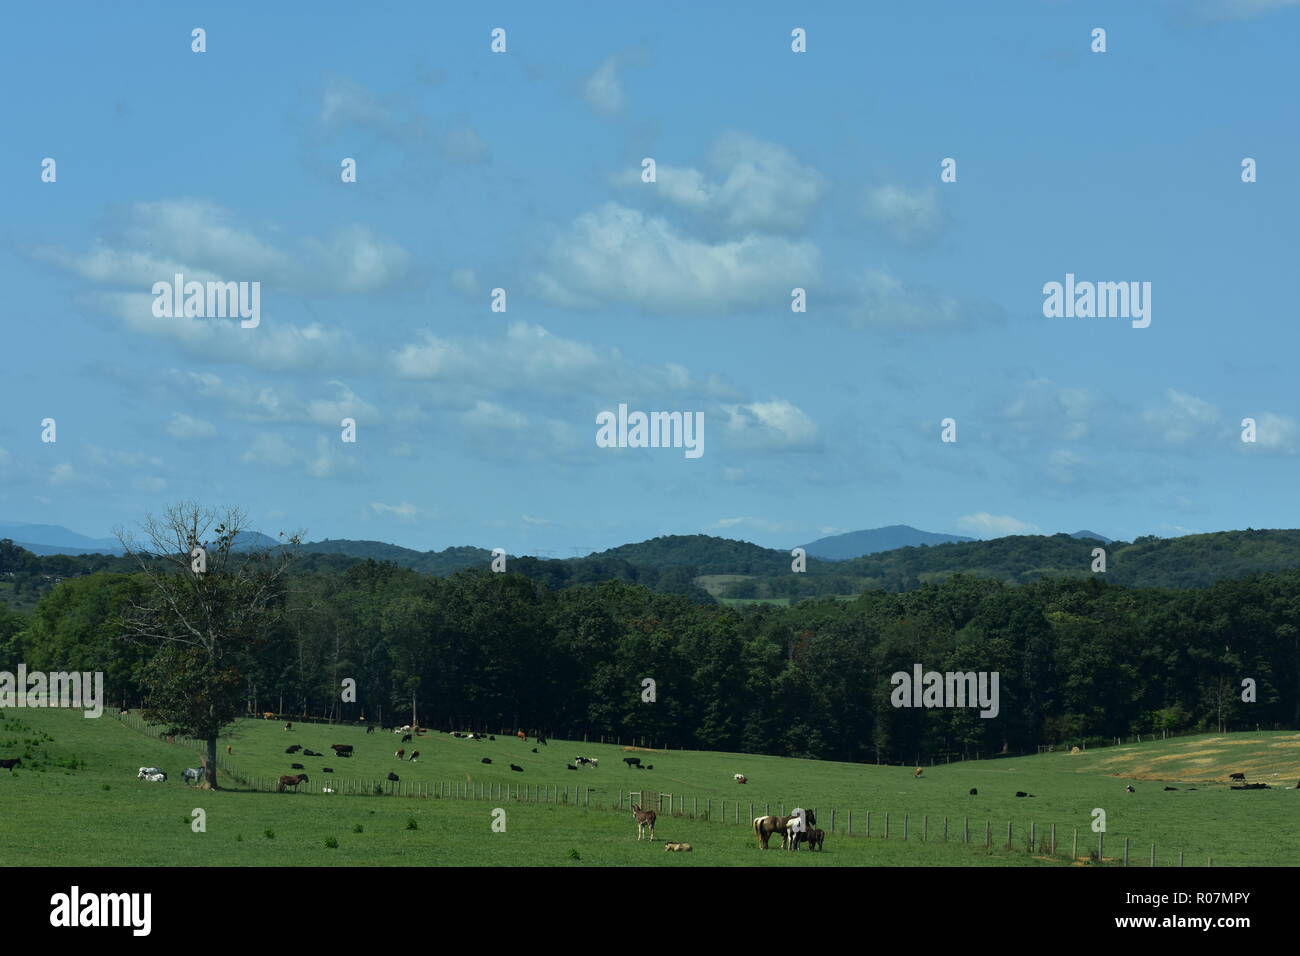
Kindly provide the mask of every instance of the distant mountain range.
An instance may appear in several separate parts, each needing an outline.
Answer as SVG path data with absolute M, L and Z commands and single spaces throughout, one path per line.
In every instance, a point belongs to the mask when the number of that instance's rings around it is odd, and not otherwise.
M 711 550 L 708 567 L 699 569 L 699 573 L 761 573 L 772 568 L 774 550 L 749 543 L 701 535 L 664 537 L 618 547 L 589 556 L 664 566 L 695 566 L 695 548 L 665 547 L 662 542 L 677 542 L 694 537 L 715 542 L 728 542 L 720 553 L 715 545 Z M 343 539 L 326 539 L 301 545 L 303 554 L 339 554 L 351 557 L 387 561 L 431 573 L 447 573 L 491 558 L 489 550 L 467 546 L 424 552 L 378 541 Z M 844 561 L 901 548 L 976 541 L 969 537 L 923 531 L 904 524 L 828 536 L 801 546 L 810 557 L 826 561 Z M 62 526 L 0 521 L 0 539 L 7 539 L 37 555 L 124 554 L 116 538 L 90 538 Z M 238 543 L 240 549 L 274 547 L 280 542 L 260 532 L 250 531 L 241 533 Z M 1079 531 L 1070 536 L 1110 543 L 1112 539 L 1090 531 Z

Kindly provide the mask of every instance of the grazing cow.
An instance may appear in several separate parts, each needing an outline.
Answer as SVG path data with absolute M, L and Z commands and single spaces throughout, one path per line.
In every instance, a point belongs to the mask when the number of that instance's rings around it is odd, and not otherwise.
M 145 775 L 143 779 L 149 782 L 165 782 L 167 778 L 165 773 L 160 772 Z
M 532 748 L 531 752 L 535 754 L 538 754 L 539 752 L 537 748 Z
M 638 830 L 638 840 L 643 839 L 644 831 L 648 828 L 650 840 L 654 840 L 654 827 L 656 818 L 656 814 L 654 810 L 642 810 L 639 805 L 632 805 L 632 811 Z
M 0 768 L 7 769 L 12 773 L 13 768 L 16 766 L 22 766 L 21 758 L 12 758 L 10 759 L 6 759 L 0 760 Z
M 263 712 L 263 718 L 269 720 L 274 719 L 276 715 L 272 712 Z
M 1230 789 L 1235 790 L 1250 790 L 1269 789 L 1269 785 L 1265 783 L 1251 783 L 1238 786 L 1231 786 Z
M 543 736 L 539 735 L 536 739 L 539 744 L 543 745 L 547 745 L 547 739 Z
M 279 778 L 277 788 L 277 792 L 283 792 L 286 787 L 292 787 L 296 790 L 297 786 L 303 782 L 308 782 L 308 775 L 304 773 L 294 775 L 284 775 Z
M 969 792 L 969 795 L 974 796 L 978 794 L 977 788 L 971 788 Z
M 1131 793 L 1135 793 L 1135 788 L 1131 785 L 1127 785 L 1125 788 L 1125 792 Z
M 334 772 L 333 768 L 323 767 L 321 772 L 328 773 L 332 773 Z
M 202 771 L 198 769 L 189 768 L 182 771 L 183 781 L 187 783 L 192 782 L 196 784 L 200 782 L 202 778 Z
M 570 764 L 566 764 L 566 770 L 576 771 L 578 768 Z
M 409 759 L 412 763 L 413 762 L 417 761 L 420 755 L 420 751 L 414 750 L 411 755 Z
M 825 834 L 824 830 L 817 828 L 810 828 L 804 838 L 808 845 L 810 851 L 816 849 L 824 851 L 824 840 Z
M 481 758 L 481 763 L 486 764 L 491 764 L 492 762 L 491 758 L 488 758 L 484 757 L 486 758 Z
M 639 768 L 641 763 L 640 758 L 636 757 L 625 757 L 622 761 L 630 767 L 634 766 Z
M 163 773 L 162 769 L 155 767 L 140 767 L 138 773 L 138 778 L 142 779 L 149 775 L 154 775 Z
M 337 756 L 344 757 L 351 757 L 354 749 L 352 745 L 347 745 L 335 744 L 330 747 L 335 751 Z
M 523 772 L 523 768 L 519 766 L 514 764 L 510 764 L 510 770 L 517 772 Z
M 494 735 L 489 735 L 489 740 L 491 741 L 495 741 L 495 739 L 496 739 Z
M 1016 797 L 1020 798 L 1027 797 L 1034 797 L 1034 795 L 1021 791 L 1016 791 Z
M 400 760 L 404 758 L 405 754 L 405 749 L 400 747 L 395 753 L 395 757 Z
M 733 775 L 733 779 L 738 783 L 743 784 L 747 784 L 747 778 L 742 774 L 737 773 Z
M 305 769 L 304 765 L 296 763 L 291 763 L 291 769 L 297 770 L 301 770 Z
M 692 846 L 687 843 L 670 842 L 665 844 L 665 850 L 669 852 L 688 852 L 692 851 Z
M 646 765 L 644 769 L 651 770 L 655 769 L 651 763 L 650 765 Z
M 399 782 L 400 778 L 394 772 L 389 772 L 387 776 L 387 780 L 394 782 Z
M 302 751 L 304 757 L 319 757 L 323 755 L 318 752 L 313 751 L 309 749 L 306 749 Z
M 412 734 L 408 733 L 403 735 L 400 742 L 404 744 L 404 743 L 409 742 L 413 739 Z
M 1245 774 L 1240 772 L 1230 774 L 1230 779 L 1243 782 L 1245 781 Z
M 1164 791 L 1177 791 L 1178 788 L 1174 787 L 1166 786 L 1167 787 L 1163 787 Z
M 301 745 L 293 745 L 285 749 L 285 754 L 294 754 L 303 749 Z
M 516 736 L 520 741 L 527 742 L 527 736 L 524 731 L 520 730 L 516 732 Z
M 574 759 L 576 763 L 580 766 L 589 763 L 591 759 L 581 756 L 576 756 Z
M 922 768 L 916 767 L 914 774 L 914 778 L 919 778 L 922 776 L 923 772 Z

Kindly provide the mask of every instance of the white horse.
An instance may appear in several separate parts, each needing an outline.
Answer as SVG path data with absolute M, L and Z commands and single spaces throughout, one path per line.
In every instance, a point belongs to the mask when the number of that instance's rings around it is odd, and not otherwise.
M 784 835 L 784 848 L 790 850 L 797 850 L 799 835 L 807 832 L 806 811 L 802 808 L 793 808 Z

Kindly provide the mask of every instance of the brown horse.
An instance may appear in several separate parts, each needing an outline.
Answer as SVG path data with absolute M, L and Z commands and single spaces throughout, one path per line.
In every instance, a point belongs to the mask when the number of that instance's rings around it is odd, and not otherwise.
M 295 793 L 298 785 L 303 782 L 308 782 L 309 779 L 307 774 L 303 773 L 295 775 L 285 775 L 280 777 L 277 788 L 277 792 L 283 792 L 285 788 L 291 786 L 295 788 Z
M 779 834 L 782 839 L 782 847 L 785 847 L 787 836 L 786 831 L 791 817 L 787 816 L 780 817 L 768 815 L 755 818 L 753 822 L 753 830 L 760 843 L 761 848 L 765 850 L 769 848 L 769 840 L 774 835 Z
M 824 830 L 817 828 L 810 828 L 804 836 L 810 851 L 814 849 L 819 849 L 824 851 L 824 840 L 825 834 Z
M 642 810 L 639 805 L 633 805 L 632 810 L 638 829 L 638 841 L 643 838 L 644 830 L 648 827 L 650 839 L 654 840 L 654 827 L 657 813 L 653 810 Z

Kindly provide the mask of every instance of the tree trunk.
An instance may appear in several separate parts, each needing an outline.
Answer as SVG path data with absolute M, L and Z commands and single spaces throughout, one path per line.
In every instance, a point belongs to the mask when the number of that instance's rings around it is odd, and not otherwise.
M 204 759 L 206 776 L 202 789 L 214 790 L 218 789 L 217 782 L 217 750 L 218 740 L 215 735 L 206 739 L 206 755 Z

